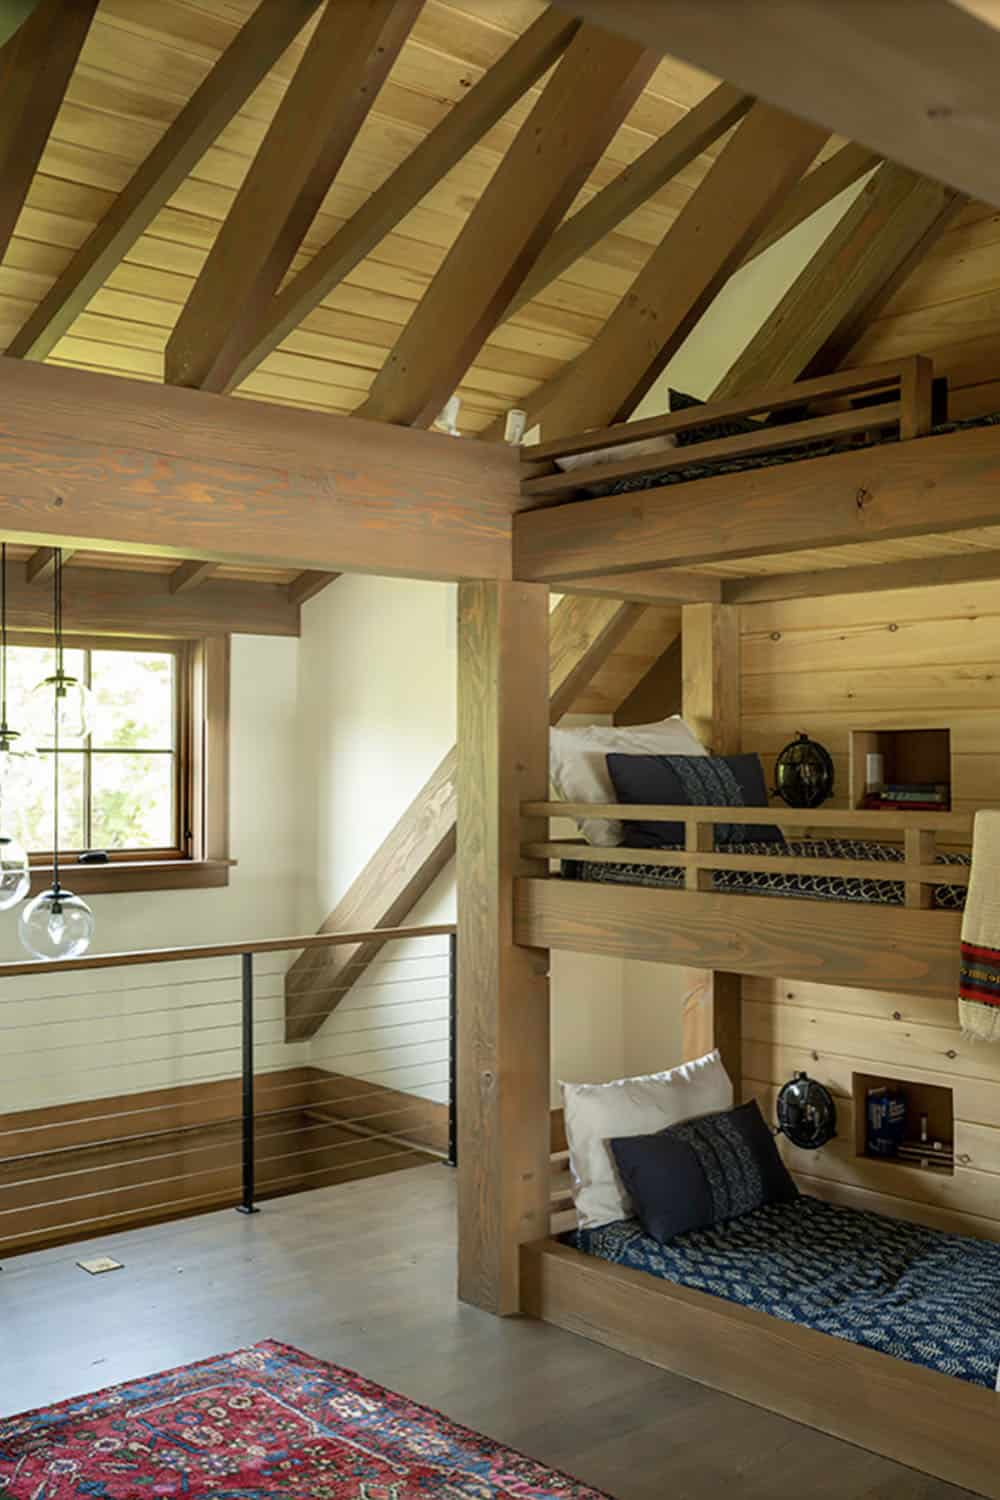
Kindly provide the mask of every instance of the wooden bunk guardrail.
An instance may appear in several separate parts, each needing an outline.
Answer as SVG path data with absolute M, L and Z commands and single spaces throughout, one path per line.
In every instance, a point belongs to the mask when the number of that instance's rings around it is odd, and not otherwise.
M 923 436 L 931 431 L 932 360 L 919 356 L 801 381 L 642 420 L 628 422 L 522 448 L 522 494 L 542 503 L 567 499 L 589 486 L 634 478 L 708 461 L 759 455 L 811 440 L 848 436 L 897 426 L 901 441 Z M 794 409 L 809 403 L 840 402 L 848 397 L 879 392 L 896 393 L 896 400 L 804 417 L 736 435 L 562 472 L 555 461 L 650 439 L 671 436 L 722 421 Z
M 591 846 L 582 839 L 545 840 L 529 839 L 522 846 L 522 855 L 532 859 L 584 860 L 597 863 L 642 864 L 683 868 L 688 890 L 712 890 L 712 873 L 717 870 L 740 870 L 868 879 L 890 879 L 905 882 L 905 905 L 929 909 L 935 884 L 968 885 L 970 870 L 967 866 L 935 863 L 939 835 L 947 835 L 949 843 L 963 843 L 971 838 L 971 814 L 850 810 L 601 804 L 557 802 L 526 802 L 521 807 L 525 819 L 555 818 L 657 821 L 682 824 L 685 829 L 685 850 Z M 801 837 L 825 829 L 848 834 L 902 835 L 903 859 L 900 863 L 800 855 L 738 854 L 714 849 L 714 829 L 717 824 L 756 824 L 766 822 Z

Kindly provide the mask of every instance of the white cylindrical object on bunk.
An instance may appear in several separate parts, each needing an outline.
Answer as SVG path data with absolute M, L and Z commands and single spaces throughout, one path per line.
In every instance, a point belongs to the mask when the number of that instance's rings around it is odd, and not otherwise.
M 525 411 L 517 408 L 508 410 L 506 417 L 504 436 L 504 442 L 516 446 L 522 442 L 526 428 L 527 415 Z
M 880 752 L 867 752 L 865 759 L 866 764 L 865 781 L 866 792 L 880 792 L 884 787 L 884 755 Z

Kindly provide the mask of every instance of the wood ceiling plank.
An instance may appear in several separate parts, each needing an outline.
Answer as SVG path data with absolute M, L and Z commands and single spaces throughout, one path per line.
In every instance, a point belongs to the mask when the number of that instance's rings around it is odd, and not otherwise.
M 644 0 L 565 0 L 564 8 L 596 24 L 610 25 L 645 45 L 686 59 L 804 118 L 814 120 L 918 172 L 994 204 L 1000 204 L 1000 107 L 994 82 L 1000 69 L 1000 31 L 946 0 L 910 0 L 902 12 L 896 0 L 866 0 L 860 4 L 830 5 L 824 0 L 755 0 L 751 27 L 738 0 L 672 0 L 669 6 L 652 6 Z
M 419 144 L 346 223 L 269 304 L 262 313 L 227 384 L 236 385 L 314 309 L 442 179 L 563 52 L 577 29 L 577 23 L 548 10 L 527 30 Z
M 131 178 L 129 182 L 59 276 L 6 351 L 15 357 L 43 360 L 190 173 L 203 154 L 316 9 L 320 0 L 260 0 L 258 7 Z
M 197 587 L 207 578 L 217 571 L 219 564 L 215 562 L 207 562 L 199 560 L 190 560 L 183 563 L 172 572 L 169 579 L 169 591 L 174 595 Z
M 224 391 L 249 333 L 279 285 L 338 172 L 414 22 L 422 0 L 356 0 L 352 5 L 327 5 L 167 344 L 165 372 L 168 383 Z
M 96 11 L 98 0 L 43 0 L 27 16 L 0 52 L 0 96 L 4 104 L 0 116 L 0 259 L 4 255 Z M 6 29 L 0 20 L 0 36 Z
M 646 201 L 713 142 L 744 117 L 753 100 L 728 84 L 720 84 L 642 155 L 559 227 L 550 239 L 504 314 L 511 318 Z
M 529 119 L 495 173 L 376 380 L 359 415 L 386 422 L 429 425 L 460 382 L 496 323 L 651 74 L 652 59 L 633 46 L 597 29 L 584 27 L 572 39 Z
M 549 439 L 628 417 L 758 235 L 769 216 L 791 190 L 823 143 L 823 132 L 763 105 L 755 105 L 737 128 L 717 160 L 602 331 L 575 363 L 554 381 L 550 391 L 532 403 L 531 420 L 541 423 L 543 437 Z
M 321 926 L 319 932 L 369 930 L 402 922 L 455 853 L 457 749 L 452 748 Z M 556 722 L 642 614 L 642 607 L 616 600 L 562 599 L 550 615 L 550 722 Z M 380 950 L 377 943 L 359 947 L 304 951 L 285 976 L 286 1040 L 303 1040 L 315 1034 Z

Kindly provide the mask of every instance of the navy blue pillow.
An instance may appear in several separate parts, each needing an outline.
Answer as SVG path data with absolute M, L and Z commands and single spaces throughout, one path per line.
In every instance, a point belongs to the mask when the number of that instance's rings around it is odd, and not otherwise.
M 617 801 L 624 804 L 658 804 L 694 806 L 766 807 L 768 803 L 764 772 L 758 755 L 750 754 L 716 757 L 656 755 L 628 755 L 613 753 L 606 758 Z M 642 820 L 625 823 L 625 844 L 636 848 L 660 848 L 684 844 L 684 824 Z M 716 824 L 715 848 L 742 843 L 783 843 L 781 831 L 772 824 Z
M 651 1135 L 612 1139 L 609 1143 L 623 1183 L 645 1233 L 662 1243 L 691 1230 L 705 1229 L 773 1203 L 787 1203 L 799 1196 L 755 1099 L 740 1107 L 683 1122 Z
M 676 432 L 677 446 L 690 445 L 755 432 L 764 426 L 764 422 L 747 417 L 710 420 L 698 426 Z M 668 405 L 671 413 L 703 406 L 705 402 L 686 393 L 670 388 L 668 392 Z

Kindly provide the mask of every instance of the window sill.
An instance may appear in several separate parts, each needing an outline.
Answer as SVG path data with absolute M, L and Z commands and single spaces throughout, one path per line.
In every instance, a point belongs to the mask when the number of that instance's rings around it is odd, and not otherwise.
M 229 872 L 234 861 L 220 860 L 193 861 L 189 860 L 131 861 L 87 865 L 71 862 L 61 865 L 60 874 L 63 886 L 81 896 L 121 892 L 178 889 L 205 889 L 226 887 L 229 883 Z M 32 865 L 31 894 L 35 895 L 51 885 L 52 865 Z

